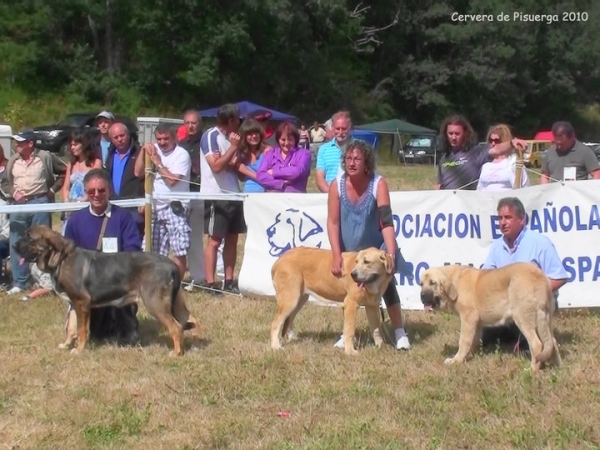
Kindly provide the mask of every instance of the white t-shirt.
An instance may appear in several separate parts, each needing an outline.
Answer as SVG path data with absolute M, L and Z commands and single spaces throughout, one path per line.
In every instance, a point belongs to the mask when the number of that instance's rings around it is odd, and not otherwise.
M 516 156 L 512 155 L 497 162 L 491 162 L 485 163 L 482 167 L 477 187 L 478 191 L 503 191 L 512 190 L 515 184 L 516 162 Z M 521 178 L 521 187 L 529 186 L 529 181 L 527 173 L 523 166 Z
M 177 176 L 180 180 L 176 182 L 172 187 L 166 184 L 164 178 L 157 172 L 155 178 L 153 188 L 154 193 L 158 193 L 162 194 L 174 192 L 189 192 L 189 186 L 191 167 L 191 159 L 187 150 L 177 145 L 171 152 L 165 153 L 159 148 L 157 144 L 154 144 L 158 154 L 160 156 L 162 163 L 170 173 Z M 169 205 L 170 200 L 156 200 L 156 209 L 163 209 Z M 181 201 L 183 205 L 190 203 L 186 201 Z
M 219 152 L 222 158 L 230 148 L 231 144 L 225 135 L 216 127 L 212 127 L 205 132 L 202 136 L 200 144 L 201 151 L 200 156 L 201 183 L 200 192 L 203 193 L 240 192 L 238 174 L 234 169 L 226 168 L 220 172 L 214 173 L 205 157 Z

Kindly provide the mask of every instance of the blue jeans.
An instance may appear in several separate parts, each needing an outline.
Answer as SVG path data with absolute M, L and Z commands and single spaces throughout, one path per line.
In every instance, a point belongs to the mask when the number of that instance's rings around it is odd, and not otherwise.
M 34 225 L 42 225 L 51 226 L 51 213 L 47 212 L 41 212 L 37 213 L 14 213 L 9 215 L 10 225 L 9 241 L 10 245 L 10 258 L 13 280 L 13 285 L 24 290 L 30 277 L 29 262 L 24 262 L 24 264 L 19 264 L 20 257 L 13 248 L 15 244 L 24 234 L 27 229 Z M 48 199 L 45 197 L 31 200 L 28 204 L 35 204 L 48 203 Z

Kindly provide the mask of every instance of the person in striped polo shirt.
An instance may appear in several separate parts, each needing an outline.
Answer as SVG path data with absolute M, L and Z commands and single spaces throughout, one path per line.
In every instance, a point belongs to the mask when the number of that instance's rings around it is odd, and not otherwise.
M 328 193 L 329 186 L 341 170 L 341 156 L 344 150 L 351 139 L 352 122 L 349 111 L 339 111 L 332 116 L 332 123 L 334 134 L 334 138 L 329 142 L 322 145 L 318 151 L 316 165 L 316 183 L 318 188 L 321 192 Z

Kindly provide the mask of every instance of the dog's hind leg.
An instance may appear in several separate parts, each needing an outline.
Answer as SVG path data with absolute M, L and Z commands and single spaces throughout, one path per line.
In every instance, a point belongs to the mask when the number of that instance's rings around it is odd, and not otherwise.
M 556 366 L 561 365 L 561 359 L 556 340 L 553 335 L 552 328 L 552 311 L 537 310 L 537 321 L 536 328 L 537 334 L 543 345 L 543 348 L 538 357 L 538 362 L 541 364 L 548 362 Z
M 531 367 L 532 373 L 537 373 L 541 366 L 542 360 L 539 358 L 543 351 L 543 346 L 542 342 L 538 336 L 537 331 L 529 321 L 524 320 L 519 316 L 515 315 L 514 318 L 515 323 L 527 340 L 528 342 L 531 355 Z M 544 356 L 546 359 L 552 354 L 548 352 L 548 356 Z M 550 346 L 549 352 L 552 352 L 552 346 Z
M 379 306 L 365 306 L 365 310 L 369 324 L 372 334 L 374 342 L 377 347 L 381 347 L 383 342 L 382 333 L 382 324 L 381 317 L 379 313 Z
M 281 348 L 280 336 L 282 335 L 282 330 L 287 320 L 288 327 L 293 324 L 288 321 L 293 312 L 297 313 L 296 308 L 300 305 L 302 296 L 301 287 L 301 279 L 299 283 L 293 283 L 287 275 L 284 280 L 279 281 L 276 273 L 273 281 L 276 290 L 277 306 L 277 314 L 271 326 L 271 347 L 276 350 Z
M 175 305 L 171 303 L 171 293 L 169 289 L 165 288 L 158 288 L 155 286 L 146 286 L 140 290 L 140 295 L 148 312 L 160 322 L 167 330 L 173 341 L 173 348 L 172 355 L 179 356 L 183 354 L 183 332 L 184 328 L 180 322 L 173 315 Z M 183 315 L 184 313 L 179 304 L 178 309 L 179 313 Z
M 308 294 L 302 294 L 298 303 L 296 307 L 289 316 L 284 322 L 281 333 L 281 336 L 287 338 L 288 341 L 294 340 L 296 337 L 293 327 L 294 321 L 297 314 L 302 308 L 308 300 L 309 296 Z
M 191 315 L 185 303 L 181 290 L 179 290 L 173 302 L 173 314 L 178 322 L 181 324 L 184 330 L 190 330 L 194 341 L 200 339 L 200 328 L 198 323 L 194 316 Z

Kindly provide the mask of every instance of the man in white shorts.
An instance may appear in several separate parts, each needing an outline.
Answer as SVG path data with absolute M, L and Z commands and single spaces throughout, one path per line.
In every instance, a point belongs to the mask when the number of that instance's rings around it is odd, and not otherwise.
M 176 131 L 169 124 L 159 124 L 155 130 L 156 144 L 145 144 L 142 148 L 151 159 L 156 173 L 153 185 L 153 194 L 167 194 L 177 192 L 189 192 L 189 184 L 191 169 L 191 159 L 187 151 L 176 144 Z M 173 252 L 171 258 L 178 267 L 182 280 L 187 266 L 187 253 L 190 246 L 190 228 L 188 219 L 189 201 L 156 199 L 152 212 L 152 250 L 169 257 L 169 251 Z M 136 163 L 136 173 L 144 173 L 144 158 L 137 158 Z

